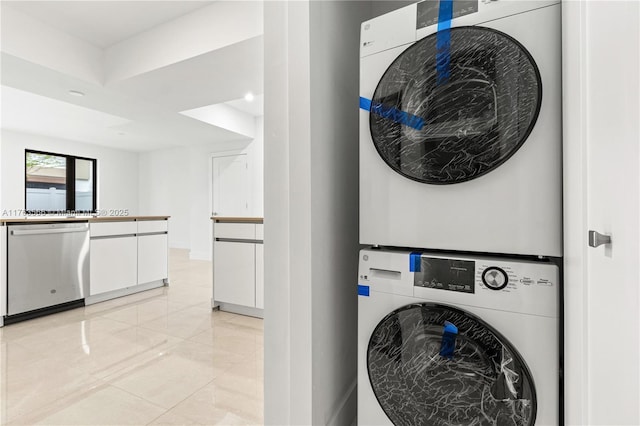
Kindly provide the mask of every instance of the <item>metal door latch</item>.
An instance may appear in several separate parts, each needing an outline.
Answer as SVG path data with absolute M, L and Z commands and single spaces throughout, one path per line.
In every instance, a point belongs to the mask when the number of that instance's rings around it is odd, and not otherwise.
M 603 235 L 597 232 L 598 231 L 589 230 L 588 236 L 589 240 L 589 246 L 594 248 L 604 244 L 611 244 L 611 236 L 607 235 Z

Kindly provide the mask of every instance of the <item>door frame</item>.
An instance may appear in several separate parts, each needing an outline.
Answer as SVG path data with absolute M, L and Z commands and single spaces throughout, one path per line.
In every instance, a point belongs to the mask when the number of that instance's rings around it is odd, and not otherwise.
M 585 141 L 587 136 L 587 122 L 586 99 L 588 91 L 587 80 L 587 38 L 586 5 L 580 1 L 563 1 L 562 7 L 563 75 L 563 233 L 564 244 L 563 317 L 564 364 L 563 369 L 563 412 L 565 425 L 588 424 L 588 327 L 588 314 L 587 233 L 587 149 Z

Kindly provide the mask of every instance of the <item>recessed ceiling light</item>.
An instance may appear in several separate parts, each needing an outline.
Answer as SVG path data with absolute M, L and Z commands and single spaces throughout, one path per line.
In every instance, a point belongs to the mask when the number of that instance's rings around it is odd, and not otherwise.
M 254 99 L 254 95 L 250 92 L 244 96 L 244 99 L 248 102 L 252 102 Z
M 85 96 L 85 93 L 75 90 L 69 90 L 68 92 L 69 94 L 74 96 L 81 97 Z

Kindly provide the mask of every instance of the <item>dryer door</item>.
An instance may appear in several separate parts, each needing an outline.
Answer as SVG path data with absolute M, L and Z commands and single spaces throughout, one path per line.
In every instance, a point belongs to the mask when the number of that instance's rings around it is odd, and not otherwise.
M 403 52 L 384 73 L 374 93 L 371 104 L 370 129 L 375 148 L 386 163 L 397 172 L 410 179 L 431 184 L 451 184 L 472 180 L 497 168 L 516 152 L 528 137 L 537 119 L 541 103 L 542 87 L 539 71 L 530 53 L 515 39 L 497 30 L 476 26 L 451 28 L 443 39 L 443 32 L 435 33 L 420 40 Z
M 367 366 L 372 389 L 381 406 L 394 425 L 430 425 L 434 426 L 465 425 L 534 425 L 536 413 L 536 395 L 531 375 L 523 359 L 507 340 L 490 326 L 471 314 L 450 306 L 428 303 L 407 305 L 387 315 L 376 327 L 370 339 L 367 351 Z

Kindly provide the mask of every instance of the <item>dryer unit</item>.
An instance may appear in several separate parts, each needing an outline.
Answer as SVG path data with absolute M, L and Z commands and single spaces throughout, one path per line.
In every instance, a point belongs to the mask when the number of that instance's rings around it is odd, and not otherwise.
M 494 425 L 526 426 L 559 424 L 559 299 L 558 268 L 552 263 L 435 253 L 413 253 L 405 251 L 361 250 L 360 254 L 358 316 L 358 424 L 407 426 Z
M 561 44 L 561 6 L 559 1 L 500 0 L 496 1 L 452 1 L 451 21 L 443 20 L 439 5 L 447 3 L 427 0 L 362 23 L 360 51 L 360 243 L 375 245 L 562 257 Z

